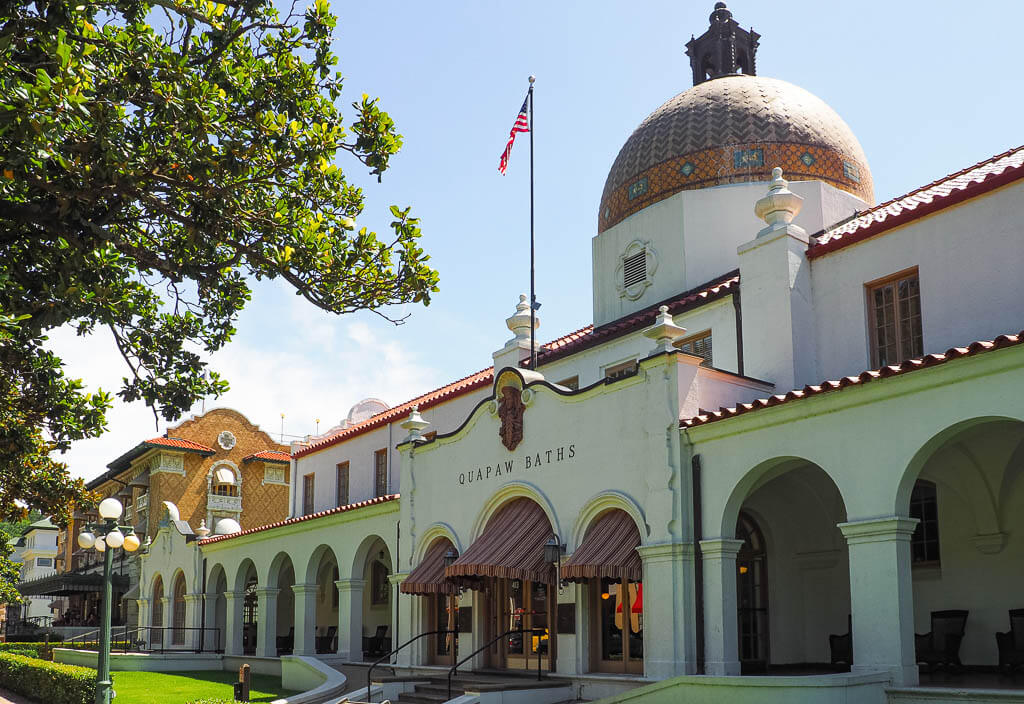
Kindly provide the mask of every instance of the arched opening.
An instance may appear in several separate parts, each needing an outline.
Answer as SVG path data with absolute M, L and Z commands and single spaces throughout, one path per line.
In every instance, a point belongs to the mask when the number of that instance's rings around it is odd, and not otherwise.
M 374 659 L 391 650 L 393 633 L 392 614 L 392 586 L 389 579 L 394 569 L 390 551 L 384 540 L 378 537 L 374 537 L 365 541 L 361 559 L 358 555 L 353 571 L 354 577 L 365 582 L 362 594 L 362 639 L 361 650 L 363 659 Z M 332 649 L 333 644 L 325 644 L 326 649 Z
M 478 592 L 474 599 L 474 609 L 482 612 L 483 642 L 494 641 L 480 664 L 487 667 L 518 670 L 555 669 L 554 639 L 550 638 L 550 626 L 554 624 L 557 578 L 554 560 L 547 560 L 545 545 L 555 534 L 548 515 L 539 503 L 525 496 L 518 496 L 501 505 L 489 518 L 480 535 L 444 573 L 458 584 Z
M 921 685 L 955 686 L 948 673 L 966 669 L 983 671 L 997 667 L 1012 668 L 1014 662 L 1024 665 L 1024 620 L 1013 616 L 1024 604 L 1024 496 L 1024 422 L 1003 417 L 968 420 L 937 435 L 922 448 L 907 469 L 898 491 L 896 513 L 919 520 L 911 537 L 910 556 L 916 660 L 921 668 Z M 978 673 L 976 686 L 997 688 L 1007 686 L 997 677 Z M 995 633 L 1009 633 L 1000 639 Z
M 428 639 L 424 661 L 429 664 L 452 666 L 456 663 L 454 659 L 457 649 L 459 588 L 444 578 L 445 566 L 457 559 L 459 553 L 452 541 L 445 535 L 432 539 L 423 552 L 419 562 L 399 588 L 402 593 L 417 595 L 420 601 L 421 632 L 436 632 Z
M 849 556 L 847 545 L 837 525 L 846 521 L 846 506 L 835 482 L 820 466 L 800 458 L 780 458 L 759 465 L 736 490 L 724 518 L 739 543 L 735 566 L 736 612 L 736 654 L 742 674 L 802 672 L 850 668 L 850 656 L 833 636 L 847 635 L 851 616 Z
M 207 578 L 206 593 L 206 618 L 201 640 L 203 650 L 212 650 L 216 652 L 224 652 L 227 634 L 226 630 L 227 618 L 227 599 L 224 594 L 228 589 L 226 574 L 224 568 L 218 563 L 211 569 Z
M 294 622 L 295 608 L 295 600 L 292 588 L 295 583 L 294 567 L 288 554 L 281 553 L 272 561 L 267 586 L 272 590 L 277 588 L 275 603 L 271 607 L 273 611 L 273 622 L 265 625 L 271 632 L 267 634 L 269 654 L 276 655 L 290 654 L 294 648 L 295 626 Z
M 171 644 L 177 646 L 185 645 L 186 607 L 186 603 L 185 599 L 186 589 L 184 574 L 179 572 L 176 577 L 173 584 L 172 615 L 172 633 Z
M 259 616 L 258 594 L 259 584 L 258 574 L 254 564 L 251 560 L 246 560 L 240 569 L 236 583 L 241 587 L 236 590 L 243 594 L 242 619 L 242 652 L 246 655 L 254 655 L 256 650 Z
M 316 653 L 337 653 L 339 639 L 337 637 L 340 603 L 338 590 L 336 583 L 339 579 L 339 569 L 334 551 L 329 546 L 323 545 L 315 550 L 307 566 L 306 583 L 317 585 L 315 598 L 316 602 L 313 628 L 314 646 Z
M 151 610 L 150 619 L 150 627 L 149 642 L 151 648 L 162 648 L 164 641 L 163 633 L 164 619 L 164 590 L 162 577 L 158 574 L 154 581 L 152 589 L 150 606 Z

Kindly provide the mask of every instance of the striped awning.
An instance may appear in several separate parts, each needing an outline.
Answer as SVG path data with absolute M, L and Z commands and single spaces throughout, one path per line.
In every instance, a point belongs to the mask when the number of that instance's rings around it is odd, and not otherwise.
M 527 498 L 517 498 L 502 507 L 489 521 L 483 533 L 454 564 L 445 569 L 445 576 L 471 588 L 479 588 L 481 578 L 488 577 L 526 580 L 550 584 L 556 582 L 554 566 L 544 561 L 544 545 L 552 535 L 552 528 L 544 511 L 539 505 Z
M 444 556 L 449 549 L 454 549 L 453 543 L 446 538 L 439 538 L 431 544 L 419 565 L 409 573 L 408 577 L 400 584 L 400 592 L 409 594 L 424 595 L 438 594 L 453 595 L 458 593 L 458 588 L 456 584 L 445 578 Z
M 642 581 L 642 562 L 636 549 L 640 544 L 640 535 L 635 522 L 625 511 L 615 509 L 602 515 L 590 525 L 581 544 L 562 567 L 561 578 L 571 581 L 581 581 L 597 578 L 625 579 L 635 582 Z

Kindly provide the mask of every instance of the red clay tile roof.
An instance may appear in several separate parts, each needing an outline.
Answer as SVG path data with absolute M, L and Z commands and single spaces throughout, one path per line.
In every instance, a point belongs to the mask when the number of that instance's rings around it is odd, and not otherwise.
M 247 456 L 242 459 L 243 465 L 253 461 L 261 461 L 275 463 L 290 463 L 291 456 L 289 453 L 270 450 L 263 450 Z
M 943 209 L 1024 178 L 1024 145 L 993 157 L 894 199 L 876 206 L 841 224 L 824 230 L 814 236 L 807 255 L 812 258 L 858 242 L 934 212 Z
M 849 376 L 836 380 L 825 381 L 818 385 L 809 385 L 799 390 L 794 390 L 784 394 L 778 394 L 730 408 L 722 408 L 717 412 L 703 413 L 680 422 L 681 427 L 693 427 L 738 416 L 750 412 L 856 386 L 861 386 L 872 381 L 904 374 L 918 370 L 936 366 L 954 360 L 986 352 L 1024 344 L 1024 330 L 1018 333 L 1002 335 L 990 341 L 976 341 L 965 347 L 952 348 L 941 354 L 931 354 L 894 365 L 885 366 L 879 369 L 865 371 L 856 376 Z
M 154 448 L 166 447 L 187 452 L 192 452 L 207 456 L 215 454 L 215 449 L 192 441 L 179 438 L 157 437 L 140 443 L 107 465 L 109 471 L 89 481 L 86 485 L 88 489 L 94 489 L 130 466 L 131 462 Z
M 651 324 L 656 316 L 660 305 L 668 305 L 671 313 L 678 313 L 701 305 L 733 292 L 739 281 L 738 269 L 706 284 L 640 311 L 599 327 L 587 326 L 543 345 L 538 357 L 538 365 L 549 362 L 616 338 Z M 294 453 L 291 457 L 300 458 L 348 440 L 353 437 L 406 417 L 416 405 L 421 411 L 491 384 L 495 370 L 491 367 L 417 397 L 354 425 L 334 435 L 320 439 Z
M 404 418 L 410 413 L 413 406 L 418 406 L 421 411 L 461 395 L 490 384 L 493 379 L 493 367 L 483 370 L 382 412 L 362 422 L 355 424 L 336 434 L 316 441 L 296 452 L 291 456 L 299 458 L 337 444 L 355 436 L 387 424 L 400 418 Z
M 598 327 L 588 326 L 567 335 L 545 346 L 546 349 L 538 354 L 538 367 L 562 358 L 651 325 L 657 316 L 661 305 L 668 305 L 670 315 L 678 314 L 707 303 L 735 292 L 739 282 L 739 271 L 735 270 L 691 290 L 652 305 L 643 310 Z
M 186 439 L 166 437 L 159 437 L 145 441 L 143 445 L 169 447 L 198 452 L 207 452 L 213 454 L 217 451 L 215 449 Z
M 327 516 L 346 512 L 370 506 L 382 504 L 399 499 L 400 494 L 388 494 L 364 501 L 333 508 L 312 514 L 288 519 L 227 535 L 218 535 L 199 540 L 198 545 L 206 545 L 242 536 L 265 531 L 280 527 L 321 518 Z

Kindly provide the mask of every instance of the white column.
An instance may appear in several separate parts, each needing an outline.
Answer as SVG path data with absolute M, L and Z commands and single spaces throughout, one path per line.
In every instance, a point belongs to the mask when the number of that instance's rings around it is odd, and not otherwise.
M 225 655 L 243 655 L 243 636 L 244 620 L 243 611 L 245 594 L 240 592 L 226 591 L 224 595 L 226 602 L 226 618 L 224 642 Z
M 736 576 L 736 557 L 743 544 L 741 540 L 719 538 L 700 541 L 702 557 L 704 590 L 705 663 L 707 675 L 740 675 L 740 664 L 738 652 L 738 634 Z
M 363 599 L 363 591 L 366 581 L 357 579 L 342 579 L 335 582 L 339 592 L 338 654 L 350 661 L 362 661 Z
M 212 652 L 218 648 L 218 645 L 222 650 L 225 646 L 225 639 L 226 635 L 223 631 L 219 633 L 219 643 L 218 643 L 217 620 L 217 603 L 219 595 L 216 593 L 211 593 L 206 595 L 201 607 L 205 612 L 205 630 L 202 635 L 203 650 Z
M 422 622 L 415 619 L 418 615 L 413 607 L 418 598 L 412 595 L 402 594 L 400 590 L 400 585 L 408 576 L 409 572 L 389 574 L 389 580 L 392 586 L 392 628 L 388 629 L 392 640 L 392 648 L 398 647 L 423 631 Z M 402 665 L 422 664 L 422 653 L 426 653 L 426 645 L 432 640 L 428 637 L 411 644 L 394 656 L 396 663 Z
M 277 635 L 277 599 L 281 589 L 264 587 L 257 589 L 258 609 L 258 619 L 256 653 L 257 657 L 277 657 L 276 639 Z
M 158 648 L 168 649 L 172 647 L 172 632 L 169 628 L 173 625 L 171 619 L 171 598 L 167 597 L 162 597 L 159 601 L 158 607 L 162 616 L 161 620 L 162 628 L 158 631 L 154 631 L 154 638 Z
M 694 554 L 692 544 L 668 543 L 637 548 L 643 564 L 644 675 L 658 679 L 696 673 L 696 639 L 694 627 Z
M 150 598 L 140 598 L 136 600 L 138 607 L 138 625 L 139 631 L 134 638 L 139 639 L 146 639 L 149 637 L 144 634 L 142 629 L 148 627 L 150 620 Z
M 202 622 L 202 593 L 194 593 L 184 595 L 186 615 L 185 624 L 186 629 L 185 633 L 184 646 L 192 650 L 198 650 L 200 647 L 200 638 Z
M 915 658 L 914 624 L 910 545 L 911 537 L 918 520 L 895 516 L 837 524 L 849 545 L 849 552 L 853 655 L 852 671 L 889 670 L 895 686 L 916 686 L 920 680 Z
M 315 643 L 316 627 L 316 604 L 319 587 L 317 583 L 309 584 L 293 584 L 292 591 L 294 598 L 294 638 L 293 655 L 315 655 L 316 651 Z

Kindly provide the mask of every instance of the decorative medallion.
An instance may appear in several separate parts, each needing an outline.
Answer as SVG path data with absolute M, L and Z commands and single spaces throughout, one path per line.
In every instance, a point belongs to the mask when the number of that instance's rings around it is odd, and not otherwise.
M 760 148 L 754 148 L 750 149 L 741 149 L 735 150 L 733 155 L 734 167 L 735 169 L 762 167 L 764 164 L 764 150 Z
M 860 172 L 858 166 L 851 162 L 844 160 L 843 163 L 843 168 L 844 176 L 850 180 L 859 183 L 860 181 Z
M 648 178 L 644 177 L 631 185 L 628 190 L 628 199 L 632 200 L 645 194 L 648 190 Z
M 498 414 L 501 421 L 499 432 L 503 444 L 509 451 L 513 451 L 523 439 L 523 432 L 524 428 L 523 417 L 525 406 L 522 401 L 520 390 L 514 386 L 507 386 L 501 389 L 501 397 L 498 402 Z
M 802 163 L 806 166 L 809 167 L 815 163 L 815 159 L 813 155 L 808 152 L 804 152 L 799 158 Z
M 224 430 L 218 436 L 218 443 L 221 448 L 225 450 L 230 450 L 236 445 L 236 438 L 230 431 Z
M 679 171 L 684 177 L 688 177 L 693 174 L 696 169 L 695 164 L 691 161 L 687 161 L 680 167 Z

